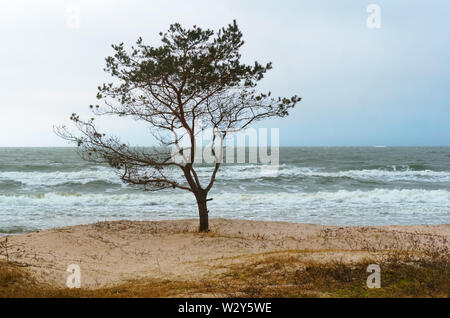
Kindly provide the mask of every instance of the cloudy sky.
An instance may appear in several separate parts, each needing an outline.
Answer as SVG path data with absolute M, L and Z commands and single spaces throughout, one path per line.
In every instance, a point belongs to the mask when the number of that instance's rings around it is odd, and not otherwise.
M 429 145 L 450 145 L 450 18 L 450 1 L 381 0 L 249 1 L 175 1 L 42 1 L 0 0 L 0 146 L 63 146 L 68 145 L 53 134 L 53 125 L 66 124 L 72 111 L 89 116 L 88 104 L 95 103 L 96 87 L 109 79 L 103 71 L 105 57 L 112 53 L 111 44 L 122 42 L 130 46 L 139 35 L 148 43 L 158 45 L 159 31 L 165 31 L 172 22 L 179 22 L 186 26 L 196 25 L 216 29 L 236 19 L 244 34 L 245 45 L 242 52 L 245 61 L 273 62 L 274 68 L 265 78 L 262 87 L 277 95 L 299 94 L 303 100 L 287 119 L 261 122 L 259 127 L 280 127 L 280 145 L 290 146 Z M 105 129 L 135 144 L 150 145 L 152 140 L 145 126 L 109 119 L 101 122 Z M 366 21 L 369 15 L 367 8 L 372 2 L 380 6 L 381 28 L 368 28 Z

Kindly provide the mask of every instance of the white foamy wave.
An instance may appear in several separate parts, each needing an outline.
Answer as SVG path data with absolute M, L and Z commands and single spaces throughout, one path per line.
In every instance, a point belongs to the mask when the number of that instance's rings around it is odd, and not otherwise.
M 430 203 L 447 204 L 450 210 L 450 191 L 442 190 L 401 189 L 403 190 L 391 189 L 374 189 L 376 190 L 366 191 L 357 190 L 355 191 L 341 190 L 333 192 L 295 193 L 284 193 L 260 194 L 238 194 L 236 199 L 243 201 L 251 201 L 264 204 L 269 204 L 272 202 L 278 202 L 282 204 L 291 203 L 295 203 L 306 204 L 315 202 L 318 203 L 325 203 L 330 202 L 342 204 L 352 204 L 356 203 L 367 204 L 384 203 L 388 204 L 409 203 Z
M 292 192 L 262 193 L 214 193 L 210 195 L 215 199 L 211 204 L 218 205 L 230 205 L 246 203 L 250 205 L 255 204 L 294 204 L 323 203 L 330 202 L 344 204 L 352 204 L 356 203 L 369 204 L 386 203 L 384 204 L 415 203 L 425 204 L 430 203 L 447 204 L 450 210 L 450 191 L 442 190 L 398 189 L 377 189 L 369 191 L 353 191 L 343 190 L 332 192 L 321 192 L 307 193 L 303 192 L 297 193 Z M 110 205 L 145 206 L 175 204 L 195 204 L 194 196 L 188 192 L 173 192 L 118 194 L 87 194 L 54 192 L 49 193 L 22 195 L 0 195 L 0 205 L 31 205 L 36 204 L 76 205 Z
M 333 172 L 329 172 L 314 168 L 291 166 L 282 164 L 279 168 L 277 176 L 292 177 L 317 177 L 340 178 L 345 178 L 364 179 L 384 181 L 421 181 L 444 182 L 450 182 L 450 172 L 444 171 L 418 170 L 412 170 L 408 168 L 401 170 L 370 169 L 354 170 L 349 170 Z M 253 172 L 257 172 L 260 166 L 252 166 L 247 173 L 238 169 L 228 171 L 224 173 L 229 177 L 233 175 L 238 178 L 248 178 Z
M 99 167 L 95 170 L 87 170 L 68 172 L 57 171 L 55 172 L 24 172 L 18 171 L 0 172 L 0 181 L 7 180 L 19 182 L 28 186 L 54 186 L 71 183 L 77 184 L 86 184 L 92 182 L 103 182 L 115 184 L 122 184 L 120 178 L 115 174 L 114 170 L 103 167 Z
M 309 176 L 334 177 L 345 177 L 357 179 L 364 179 L 384 181 L 421 181 L 444 182 L 450 182 L 450 173 L 441 171 L 422 170 L 418 171 L 408 170 L 403 171 L 393 170 L 393 171 L 377 169 L 367 169 L 363 170 L 351 170 L 332 173 L 326 172 L 310 172 L 306 174 Z
M 450 172 L 442 171 L 420 170 L 412 170 L 408 168 L 400 170 L 368 169 L 331 172 L 315 168 L 301 167 L 283 164 L 269 174 L 264 172 L 272 166 L 266 165 L 247 164 L 245 165 L 234 165 L 222 166 L 218 173 L 217 179 L 226 181 L 229 180 L 252 180 L 262 178 L 275 178 L 280 177 L 293 178 L 297 177 L 306 178 L 350 178 L 358 180 L 381 181 L 381 182 L 402 181 L 439 182 L 450 182 Z M 113 169 L 105 167 L 98 167 L 94 170 L 86 170 L 70 172 L 26 172 L 16 171 L 0 172 L 0 181 L 9 181 L 20 182 L 27 186 L 56 186 L 64 184 L 86 184 L 92 182 L 103 182 L 113 184 L 124 185 Z M 202 182 L 208 182 L 214 167 L 202 167 L 196 167 L 197 174 Z M 166 169 L 165 175 L 180 182 L 184 182 L 184 178 L 180 169 Z
M 396 190 L 376 189 L 371 191 L 354 191 L 342 190 L 333 192 L 297 193 L 293 192 L 261 193 L 241 193 L 237 192 L 211 193 L 213 200 L 208 205 L 211 217 L 236 218 L 329 224 L 353 225 L 374 224 L 450 224 L 450 192 L 445 190 Z M 39 229 L 90 223 L 107 220 L 129 219 L 134 220 L 152 220 L 190 218 L 196 217 L 198 213 L 193 195 L 185 191 L 163 191 L 156 193 L 104 194 L 52 193 L 20 195 L 0 195 L 0 210 L 2 214 L 0 221 L 0 232 L 11 232 L 11 224 L 28 229 Z
M 254 179 L 266 177 L 308 177 L 345 178 L 349 178 L 365 180 L 386 181 L 409 181 L 450 182 L 450 172 L 443 171 L 421 170 L 412 170 L 407 166 L 390 170 L 382 169 L 373 169 L 351 170 L 332 172 L 324 171 L 318 168 L 300 167 L 291 165 L 281 164 L 273 173 L 268 175 L 264 173 L 264 169 L 272 167 L 269 165 L 258 165 L 249 164 L 245 165 L 236 165 L 222 166 L 218 173 L 218 179 L 227 180 L 231 180 Z M 211 175 L 212 167 L 197 167 L 199 177 L 206 178 Z
M 54 192 L 49 193 L 44 193 L 21 195 L 0 195 L 0 205 L 12 206 L 45 205 L 68 206 L 139 206 L 146 206 L 162 204 L 173 202 L 187 202 L 186 197 L 195 198 L 189 193 L 180 193 L 177 195 L 169 195 L 171 201 L 168 201 L 168 195 L 159 196 L 152 193 L 120 194 L 84 194 L 76 193 Z

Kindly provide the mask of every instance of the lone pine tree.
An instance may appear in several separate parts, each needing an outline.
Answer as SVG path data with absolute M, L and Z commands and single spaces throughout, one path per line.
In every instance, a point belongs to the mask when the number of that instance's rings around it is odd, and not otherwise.
M 207 195 L 213 186 L 221 163 L 222 153 L 215 151 L 218 140 L 222 141 L 228 132 L 243 129 L 255 121 L 272 117 L 285 117 L 301 98 L 296 96 L 288 98 L 273 98 L 270 93 L 257 93 L 256 88 L 258 83 L 272 67 L 271 63 L 248 65 L 241 63 L 239 50 L 244 43 L 238 24 L 234 22 L 216 32 L 195 26 L 188 30 L 177 23 L 172 25 L 166 33 L 160 33 L 161 45 L 156 47 L 144 44 L 141 37 L 130 50 L 124 50 L 124 44 L 112 45 L 115 55 L 106 58 L 105 70 L 115 81 L 99 86 L 97 96 L 100 105 L 89 105 L 95 116 L 110 115 L 130 118 L 145 122 L 162 147 L 149 149 L 133 147 L 121 142 L 119 138 L 100 133 L 94 123 L 94 118 L 83 120 L 75 113 L 70 117 L 79 132 L 74 134 L 63 125 L 55 130 L 58 135 L 76 144 L 81 155 L 85 160 L 108 164 L 117 170 L 123 182 L 141 186 L 146 190 L 157 190 L 169 188 L 180 189 L 192 192 L 196 199 L 200 221 L 199 231 L 208 231 Z M 206 128 L 214 131 L 211 137 L 211 151 L 217 160 L 210 168 L 210 175 L 203 185 L 196 171 L 196 136 L 199 131 Z M 185 147 L 180 146 L 181 137 L 187 137 L 189 145 Z M 173 169 L 181 169 L 182 179 L 174 177 Z M 178 151 L 165 151 L 173 146 Z M 173 160 L 176 155 L 185 160 Z

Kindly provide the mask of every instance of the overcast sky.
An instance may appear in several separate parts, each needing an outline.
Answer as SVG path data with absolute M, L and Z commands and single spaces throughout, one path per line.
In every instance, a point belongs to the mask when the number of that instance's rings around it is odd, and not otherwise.
M 242 52 L 245 61 L 273 62 L 274 67 L 263 80 L 262 87 L 271 90 L 274 95 L 301 95 L 303 99 L 287 119 L 260 122 L 259 127 L 280 127 L 280 143 L 285 146 L 432 145 L 450 145 L 450 1 L 360 0 L 301 1 L 297 0 L 255 1 L 174 1 L 38 1 L 0 0 L 0 146 L 64 146 L 68 144 L 54 135 L 52 125 L 66 124 L 72 111 L 89 116 L 88 104 L 96 103 L 96 87 L 109 79 L 103 71 L 105 57 L 112 53 L 111 44 L 122 42 L 131 46 L 140 35 L 149 44 L 159 45 L 159 32 L 166 30 L 171 23 L 179 22 L 186 26 L 198 25 L 202 27 L 216 29 L 236 19 L 244 34 L 245 45 Z M 135 144 L 148 145 L 153 141 L 145 127 L 126 121 L 108 120 L 101 122 L 105 129 Z M 367 25 L 367 6 L 375 2 L 381 9 L 381 28 L 370 29 Z

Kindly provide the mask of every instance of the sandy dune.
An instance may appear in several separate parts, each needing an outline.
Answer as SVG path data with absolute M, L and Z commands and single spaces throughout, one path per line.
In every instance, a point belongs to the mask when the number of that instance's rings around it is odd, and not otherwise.
M 302 253 L 306 259 L 325 261 L 336 259 L 350 260 L 366 256 L 371 249 L 425 249 L 438 245 L 448 245 L 450 237 L 450 225 L 420 226 L 337 227 L 307 224 L 219 219 L 212 219 L 211 224 L 211 232 L 203 234 L 195 232 L 199 221 L 193 220 L 142 222 L 121 221 L 97 223 L 10 236 L 5 244 L 6 237 L 0 237 L 0 259 L 7 258 L 24 266 L 34 273 L 39 280 L 58 286 L 64 286 L 68 275 L 66 271 L 69 264 L 77 264 L 81 267 L 82 287 L 92 288 L 120 283 L 127 280 L 145 277 L 175 279 L 197 279 L 205 275 L 220 273 L 227 264 L 246 261 L 276 253 Z

